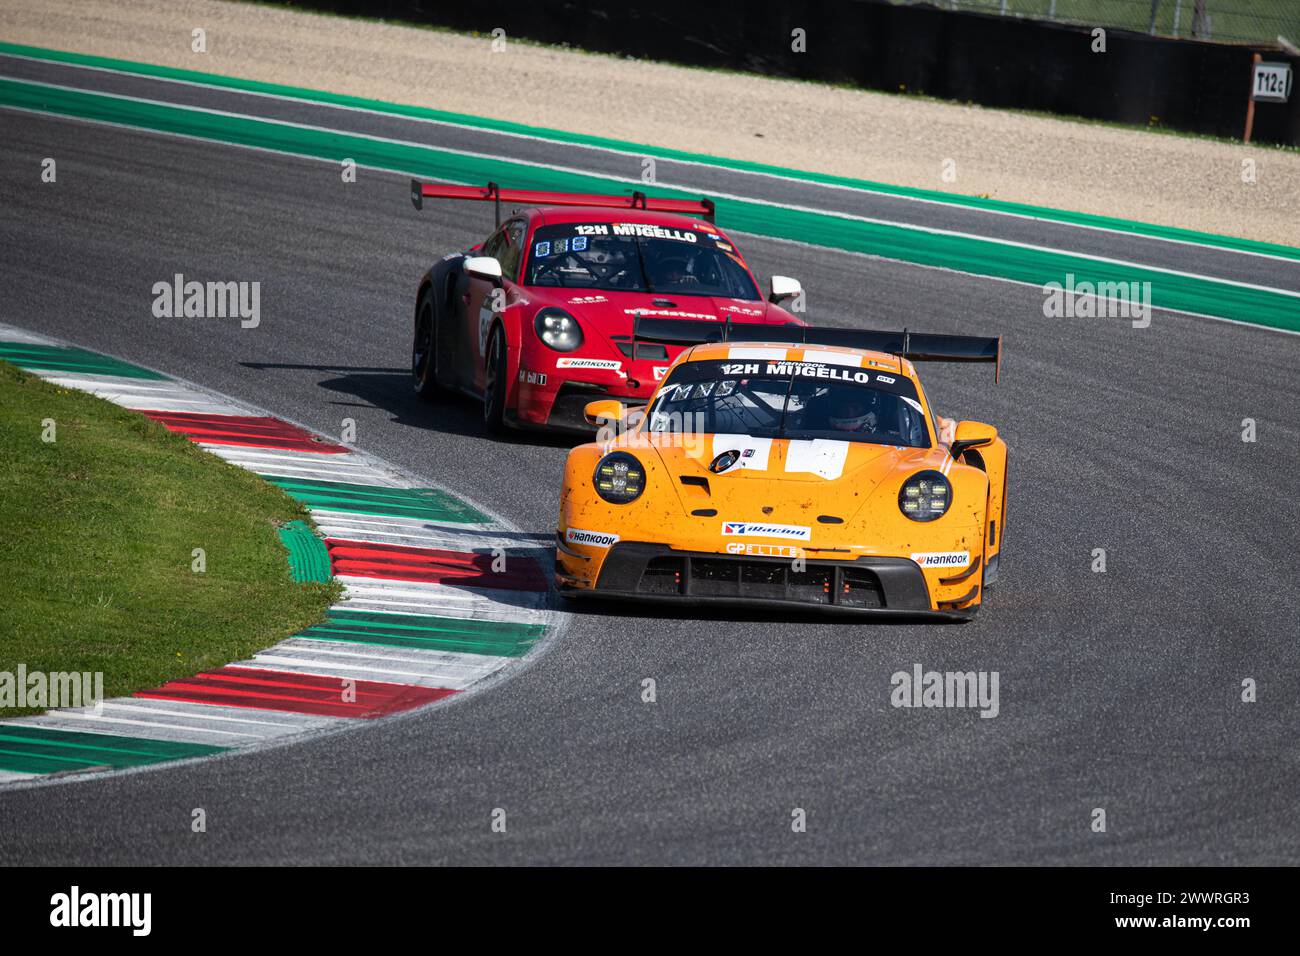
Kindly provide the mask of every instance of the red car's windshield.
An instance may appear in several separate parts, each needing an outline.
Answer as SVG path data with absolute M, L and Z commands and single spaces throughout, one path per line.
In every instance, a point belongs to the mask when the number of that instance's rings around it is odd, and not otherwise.
M 759 292 L 733 246 L 717 233 L 632 223 L 575 223 L 540 227 L 535 231 L 529 253 L 525 284 L 538 286 L 723 297 L 754 301 L 760 299 Z

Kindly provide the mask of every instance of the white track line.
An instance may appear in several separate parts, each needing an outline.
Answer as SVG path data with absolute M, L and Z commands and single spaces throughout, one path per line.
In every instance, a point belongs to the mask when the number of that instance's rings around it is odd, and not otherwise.
M 20 328 L 8 326 L 0 326 L 4 333 L 4 341 L 11 343 L 50 346 L 62 344 L 50 338 Z
M 568 149 L 578 149 L 638 158 L 653 154 L 660 161 L 832 190 L 873 195 L 971 212 L 1120 235 L 1125 237 L 1274 260 L 1300 267 L 1300 261 L 1289 256 L 1137 231 L 1093 223 L 1082 223 L 1036 214 L 971 205 L 946 199 L 940 196 L 902 194 L 865 183 L 836 183 L 802 177 L 776 171 L 741 168 L 703 159 L 688 159 L 667 155 L 652 147 L 636 144 L 617 146 L 572 141 L 545 135 L 542 131 L 530 133 L 497 129 L 446 119 L 408 115 L 401 112 L 213 84 L 202 81 L 160 76 L 124 69 L 58 61 L 13 53 L 2 53 L 5 57 L 145 79 L 221 92 L 321 107 L 542 143 Z M 685 188 L 709 194 L 709 188 L 693 185 Z M 588 175 L 606 176 L 604 172 L 593 170 Z M 1150 224 L 1134 221 L 1139 226 Z
M 35 109 L 0 104 L 0 109 L 40 116 L 46 119 L 98 125 L 146 136 L 151 135 L 208 144 L 219 144 L 299 161 L 337 165 L 337 160 L 286 150 L 234 143 L 197 135 L 152 129 L 110 121 L 89 119 Z M 938 271 L 984 281 L 999 282 L 1042 290 L 1042 284 L 997 276 L 946 266 L 940 266 L 892 258 L 882 253 L 867 253 L 740 230 L 729 229 L 731 235 L 782 243 L 814 251 L 895 263 L 901 266 Z M 1227 323 L 1271 334 L 1300 335 L 1300 331 L 1287 329 L 1190 310 L 1153 306 L 1154 311 L 1171 315 L 1182 315 L 1210 321 Z M 405 178 L 420 175 L 410 170 L 381 166 L 366 166 L 371 172 Z M 444 177 L 444 182 L 459 185 L 474 185 Z M 1062 254 L 1075 254 L 1061 249 Z M 627 181 L 635 185 L 641 181 Z
M 1006 239 L 853 214 L 714 191 L 709 192 L 713 198 L 941 236 L 996 245 L 1004 248 L 1066 256 L 1097 263 L 1264 292 L 1300 299 L 1300 292 L 1109 257 Z M 338 130 L 334 128 L 267 118 L 205 107 L 186 106 L 167 101 L 84 89 L 65 85 L 22 80 L 27 85 L 231 119 L 247 120 L 267 125 L 337 136 L 341 135 L 385 145 L 420 149 L 587 177 L 596 175 L 614 182 L 643 186 L 642 180 L 634 176 L 624 177 L 577 168 L 471 151 L 453 149 L 420 142 Z M 659 181 L 662 188 L 695 191 L 691 185 Z M 195 137 L 212 142 L 242 146 L 217 137 Z M 113 123 L 127 128 L 155 132 L 145 127 Z M 30 110 L 20 107 L 15 109 L 47 115 L 63 115 Z M 103 122 L 98 120 L 81 120 L 85 122 Z

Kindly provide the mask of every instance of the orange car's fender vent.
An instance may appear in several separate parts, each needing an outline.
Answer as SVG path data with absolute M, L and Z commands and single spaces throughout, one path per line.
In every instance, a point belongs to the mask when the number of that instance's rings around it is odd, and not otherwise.
M 696 509 L 691 512 L 692 516 L 705 517 L 715 517 L 718 513 L 716 509 L 710 508 L 706 508 L 704 509 Z
M 711 493 L 709 481 L 705 476 L 691 475 L 679 475 L 679 482 L 684 487 L 683 496 L 686 503 L 697 503 L 702 504 L 711 499 Z
M 825 524 L 840 524 L 844 523 L 844 519 L 833 515 L 818 515 L 817 522 Z

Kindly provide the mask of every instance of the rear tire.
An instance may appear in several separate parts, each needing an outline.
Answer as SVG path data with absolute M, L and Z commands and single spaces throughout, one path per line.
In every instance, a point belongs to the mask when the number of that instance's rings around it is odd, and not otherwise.
M 498 328 L 492 333 L 484 373 L 483 409 L 486 428 L 491 434 L 500 434 L 506 430 L 505 414 L 506 396 L 508 389 L 508 368 L 506 344 L 504 332 Z
M 426 288 L 418 300 L 413 338 L 411 364 L 413 389 L 422 399 L 431 400 L 439 396 L 443 391 L 436 379 L 436 348 L 437 310 L 431 288 Z

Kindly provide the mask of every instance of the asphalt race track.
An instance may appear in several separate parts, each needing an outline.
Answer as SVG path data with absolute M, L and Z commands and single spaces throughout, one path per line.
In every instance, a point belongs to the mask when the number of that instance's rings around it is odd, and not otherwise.
M 1011 445 L 1010 545 L 983 612 L 969 625 L 884 624 L 577 606 L 551 649 L 512 679 L 461 702 L 331 738 L 237 757 L 0 794 L 0 864 L 570 863 L 1239 864 L 1300 862 L 1300 656 L 1297 652 L 1300 336 L 1158 311 L 1145 330 L 1122 319 L 1044 319 L 1040 288 L 750 237 L 743 246 L 756 271 L 800 277 L 814 323 L 1005 335 L 1002 385 L 982 366 L 923 369 L 928 391 L 946 415 L 994 422 Z M 492 208 L 435 202 L 413 211 L 405 176 L 364 171 L 346 185 L 333 164 L 0 109 L 0 238 L 6 253 L 0 288 L 0 318 L 221 390 L 332 435 L 349 416 L 361 447 L 482 503 L 531 533 L 551 535 L 566 444 L 541 437 L 487 440 L 473 402 L 421 403 L 406 380 L 414 283 L 433 257 L 479 242 L 492 226 Z M 178 273 L 201 279 L 262 281 L 261 326 L 244 331 L 236 320 L 153 318 L 151 286 Z M 1000 672 L 1000 714 L 991 720 L 968 710 L 899 710 L 889 706 L 892 673 L 931 669 Z M 1300 265 L 1169 245 L 1170 264 L 1300 289 Z M 274 104 L 286 118 L 319 123 L 310 107 Z M 58 184 L 39 184 L 39 161 L 58 157 Z M 1001 219 L 988 228 L 1057 231 L 1062 227 Z M 1105 235 L 1085 233 L 1077 248 L 1105 253 Z M 207 810 L 208 833 L 190 832 L 193 808 Z M 1242 679 L 1258 682 L 1258 703 L 1240 702 Z M 791 809 L 807 810 L 807 833 L 791 833 Z M 508 811 L 507 834 L 490 831 L 492 809 Z M 1108 833 L 1090 831 L 1095 807 L 1107 809 Z M 1257 420 L 1258 442 L 1241 441 L 1242 419 Z M 641 702 L 643 679 L 657 681 L 658 703 Z M 1093 548 L 1107 549 L 1107 572 L 1092 572 Z

